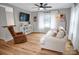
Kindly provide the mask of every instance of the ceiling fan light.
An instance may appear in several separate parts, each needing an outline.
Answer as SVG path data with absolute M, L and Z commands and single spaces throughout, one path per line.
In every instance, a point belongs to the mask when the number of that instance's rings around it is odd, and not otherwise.
M 39 10 L 44 10 L 44 8 L 39 8 Z

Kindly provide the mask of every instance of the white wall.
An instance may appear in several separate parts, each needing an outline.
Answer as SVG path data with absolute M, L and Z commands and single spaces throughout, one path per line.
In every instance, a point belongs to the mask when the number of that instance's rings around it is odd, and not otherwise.
M 78 19 L 77 23 L 78 21 L 77 26 L 76 34 L 77 32 L 76 37 L 77 41 L 76 39 L 77 45 L 76 43 L 78 52 L 79 50 L 79 17 L 78 18 Z M 79 8 L 78 6 L 78 12 L 79 10 Z M 78 13 L 78 17 L 79 16 L 79 12 Z
M 18 8 L 14 8 L 14 22 L 16 26 L 16 30 L 17 32 L 20 31 L 20 25 L 21 23 L 25 23 L 28 24 L 28 22 L 20 22 L 19 19 L 19 14 L 20 12 L 29 13 L 29 14 L 31 13 Z
M 9 32 L 8 29 L 3 27 L 4 26 L 14 25 L 14 21 L 13 12 L 13 8 L 4 6 L 0 6 L 0 23 L 1 21 L 0 26 L 0 31 L 1 35 L 0 33 L 0 39 L 3 39 L 7 41 L 7 40 L 12 39 L 12 37 Z
M 5 12 L 5 8 L 1 7 L 0 8 L 0 39 L 4 38 L 4 33 L 5 35 L 4 30 L 2 26 L 6 25 L 7 23 L 6 24 L 7 21 L 5 16 L 6 16 Z M 4 16 L 4 17 L 3 18 L 3 16 Z
M 31 15 L 31 20 L 30 18 L 31 22 L 31 23 L 33 27 L 33 32 L 38 32 L 38 22 L 38 18 L 36 19 L 37 21 L 35 22 L 34 23 L 34 18 L 35 16 L 38 17 L 38 14 L 37 12 L 32 12 Z

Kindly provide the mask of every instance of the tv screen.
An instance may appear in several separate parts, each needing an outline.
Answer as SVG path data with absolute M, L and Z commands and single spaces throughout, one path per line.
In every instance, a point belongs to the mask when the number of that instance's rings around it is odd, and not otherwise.
M 25 21 L 29 21 L 29 19 L 30 15 L 26 13 L 20 12 L 19 16 L 19 20 L 23 22 Z

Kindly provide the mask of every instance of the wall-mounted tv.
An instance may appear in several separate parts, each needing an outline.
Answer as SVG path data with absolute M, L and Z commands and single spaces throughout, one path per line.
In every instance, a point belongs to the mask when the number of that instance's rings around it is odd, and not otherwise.
M 25 13 L 21 12 L 20 12 L 19 16 L 19 20 L 23 22 L 28 21 L 29 23 L 30 14 Z

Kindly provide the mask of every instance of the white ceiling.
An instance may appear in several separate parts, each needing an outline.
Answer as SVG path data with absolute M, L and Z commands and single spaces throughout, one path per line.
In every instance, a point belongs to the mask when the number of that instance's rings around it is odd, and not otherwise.
M 27 11 L 29 11 L 33 12 L 38 11 L 38 7 L 33 4 L 40 4 L 38 3 L 11 3 L 9 4 L 17 7 L 18 7 Z M 68 8 L 72 7 L 73 3 L 48 3 L 48 6 L 52 6 L 52 8 L 47 8 L 46 10 L 61 9 L 64 8 Z

